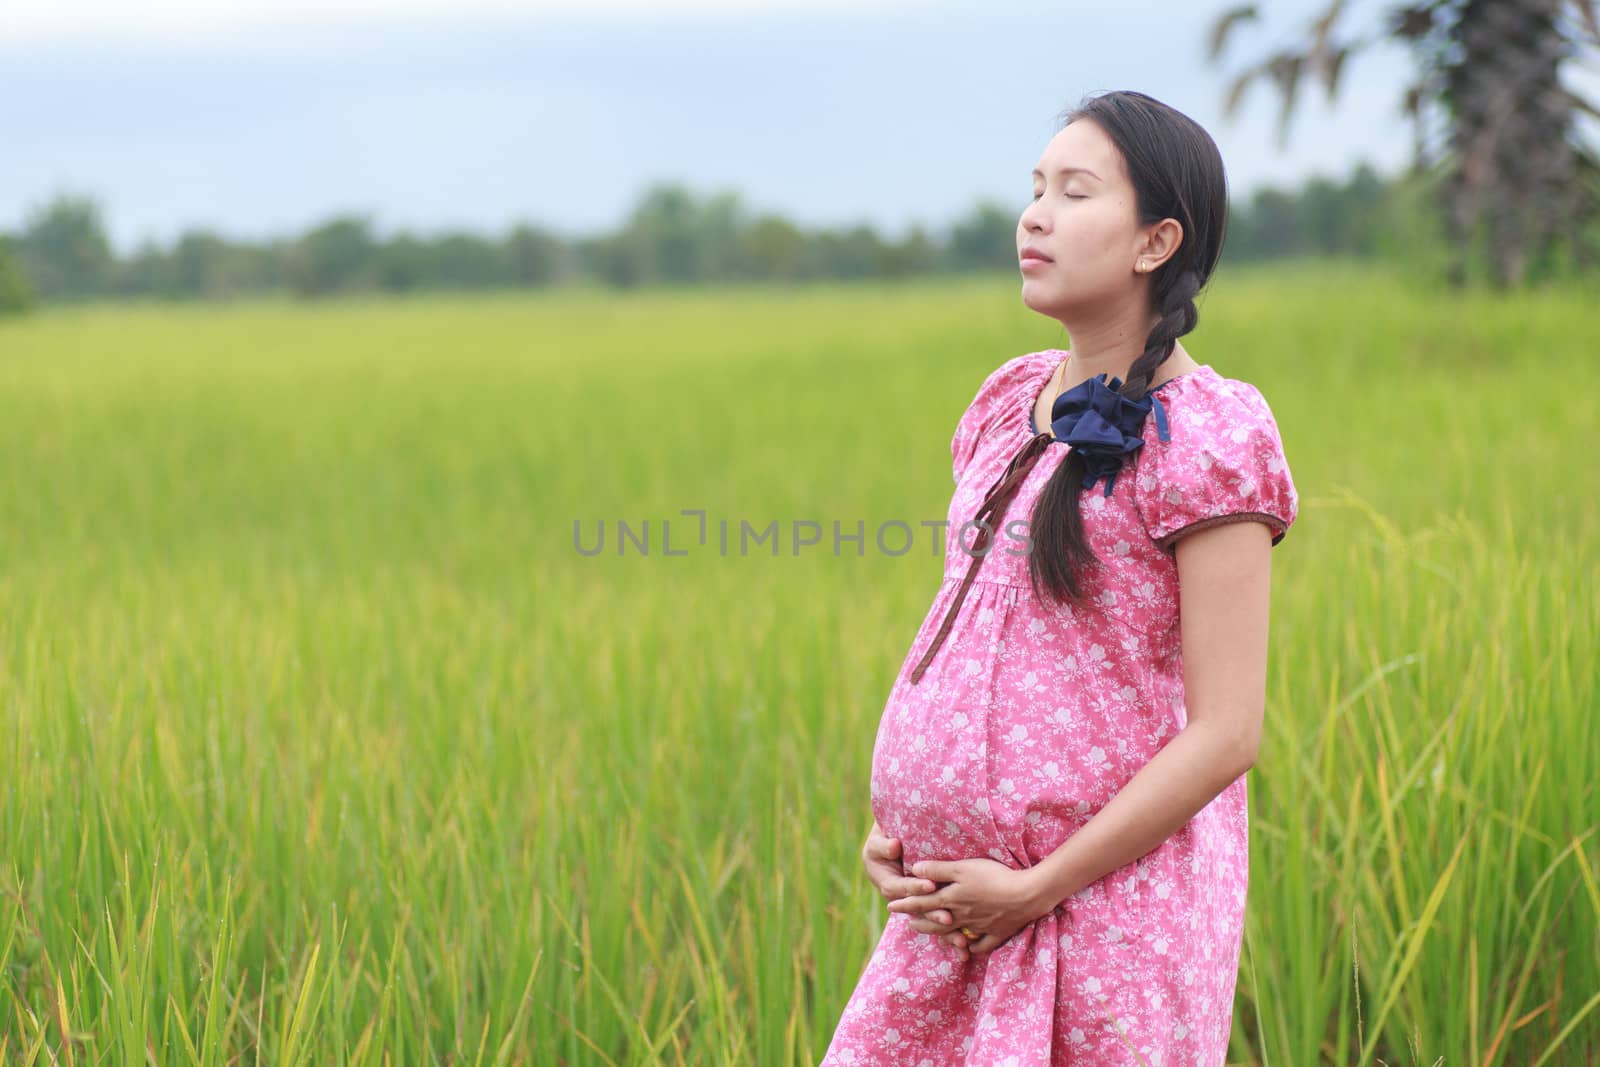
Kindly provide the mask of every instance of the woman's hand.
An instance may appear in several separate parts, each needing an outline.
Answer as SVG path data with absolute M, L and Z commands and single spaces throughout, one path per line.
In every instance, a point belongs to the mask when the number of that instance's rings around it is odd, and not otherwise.
M 1036 881 L 1030 869 L 1017 870 L 985 857 L 954 861 L 922 861 L 913 866 L 912 875 L 942 883 L 938 891 L 901 897 L 889 904 L 889 910 L 918 915 L 952 916 L 949 925 L 959 930 L 963 925 L 982 935 L 967 946 L 973 954 L 985 955 L 1006 942 L 1021 929 L 1050 910 L 1039 898 Z
M 869 879 L 890 904 L 912 895 L 932 893 L 936 888 L 933 882 L 923 878 L 906 876 L 901 860 L 900 840 L 884 835 L 875 820 L 861 852 Z M 961 934 L 947 911 L 936 908 L 924 916 L 914 917 L 911 922 L 912 929 L 940 937 L 956 948 L 963 959 L 969 958 L 968 939 Z

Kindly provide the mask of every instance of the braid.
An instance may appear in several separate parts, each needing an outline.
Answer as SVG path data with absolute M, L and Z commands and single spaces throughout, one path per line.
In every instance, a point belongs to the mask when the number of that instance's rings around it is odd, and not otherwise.
M 1167 284 L 1157 286 L 1156 303 L 1163 315 L 1148 335 L 1144 352 L 1131 364 L 1126 380 L 1119 391 L 1134 400 L 1143 399 L 1155 372 L 1174 352 L 1176 339 L 1192 331 L 1198 321 L 1198 311 L 1193 301 L 1201 286 L 1200 278 L 1194 270 L 1183 270 L 1172 276 Z

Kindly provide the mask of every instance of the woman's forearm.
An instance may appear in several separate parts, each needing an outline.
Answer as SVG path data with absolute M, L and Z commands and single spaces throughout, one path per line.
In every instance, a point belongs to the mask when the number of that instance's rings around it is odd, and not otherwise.
M 1035 867 L 1028 869 L 1040 915 L 1047 913 L 1068 896 L 1158 847 L 1252 764 L 1235 738 L 1202 722 L 1191 722 L 1147 763 L 1100 811 Z

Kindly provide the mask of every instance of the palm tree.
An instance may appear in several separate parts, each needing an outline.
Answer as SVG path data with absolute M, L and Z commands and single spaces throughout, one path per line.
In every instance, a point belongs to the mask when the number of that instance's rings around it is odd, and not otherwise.
M 1335 97 L 1347 57 L 1376 42 L 1396 39 L 1407 44 L 1417 60 L 1418 78 L 1405 89 L 1401 106 L 1414 122 L 1414 173 L 1432 172 L 1440 179 L 1440 205 L 1453 250 L 1450 278 L 1457 286 L 1465 280 L 1472 247 L 1481 241 L 1495 284 L 1505 287 L 1521 284 L 1532 266 L 1566 250 L 1577 266 L 1592 265 L 1600 256 L 1590 224 L 1600 216 L 1600 159 L 1574 132 L 1579 115 L 1600 116 L 1600 110 L 1558 80 L 1562 66 L 1600 47 L 1600 23 L 1593 0 L 1429 0 L 1392 7 L 1372 32 L 1339 42 L 1334 29 L 1347 3 L 1333 0 L 1313 23 L 1306 47 L 1282 49 L 1234 75 L 1225 95 L 1224 114 L 1232 119 L 1248 87 L 1258 79 L 1269 81 L 1279 93 L 1278 142 L 1283 147 L 1301 78 L 1308 73 L 1320 80 L 1331 102 Z M 1228 8 L 1212 23 L 1207 58 L 1217 64 L 1235 27 L 1260 17 L 1256 4 Z M 1424 113 L 1431 109 L 1442 115 L 1443 134 L 1434 144 L 1425 133 Z

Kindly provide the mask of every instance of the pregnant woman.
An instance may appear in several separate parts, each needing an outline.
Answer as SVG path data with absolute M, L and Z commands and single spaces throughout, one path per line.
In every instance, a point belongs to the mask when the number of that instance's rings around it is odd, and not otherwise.
M 991 372 L 958 422 L 952 442 L 955 488 L 948 515 L 944 579 L 891 690 L 876 737 L 869 792 L 875 822 L 865 850 L 870 876 L 890 902 L 886 926 L 850 997 L 822 1062 L 824 1066 L 1222 1065 L 1229 1040 L 1248 880 L 1246 772 L 1255 760 L 1264 712 L 1271 552 L 1297 517 L 1297 499 L 1273 414 L 1257 388 L 1196 363 L 1176 340 L 1197 325 L 1195 298 L 1217 265 L 1226 221 L 1226 175 L 1214 140 L 1190 118 L 1139 92 L 1112 92 L 1087 99 L 1044 148 L 1017 232 L 1024 304 L 1066 326 L 1073 348 L 1021 354 Z

